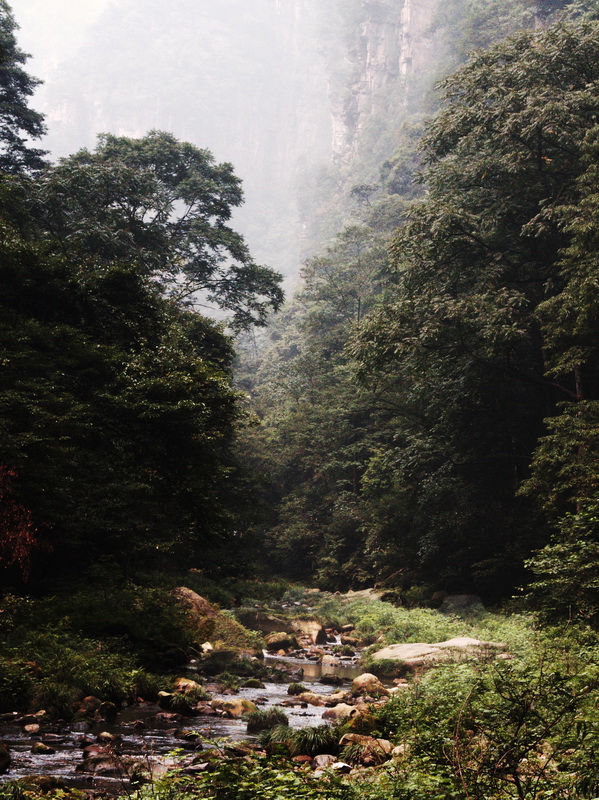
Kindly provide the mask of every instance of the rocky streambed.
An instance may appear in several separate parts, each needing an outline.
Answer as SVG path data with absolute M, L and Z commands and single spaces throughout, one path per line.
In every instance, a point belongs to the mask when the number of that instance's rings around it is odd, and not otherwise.
M 385 703 L 393 694 L 409 690 L 410 682 L 398 678 L 385 684 L 360 666 L 360 641 L 353 637 L 351 624 L 340 630 L 326 629 L 312 619 L 286 618 L 256 609 L 245 613 L 242 623 L 264 635 L 266 647 L 260 658 L 248 652 L 244 675 L 261 673 L 263 680 L 237 678 L 227 670 L 227 658 L 231 658 L 231 671 L 243 664 L 237 651 L 227 652 L 204 643 L 204 656 L 187 665 L 186 676 L 173 680 L 171 692 L 159 692 L 158 703 L 140 700 L 122 708 L 85 697 L 77 722 L 51 720 L 44 711 L 31 715 L 5 714 L 0 717 L 0 781 L 19 779 L 56 780 L 95 793 L 122 794 L 127 786 L 154 779 L 177 764 L 190 774 L 209 768 L 214 758 L 264 752 L 255 734 L 248 732 L 248 715 L 271 709 L 286 715 L 290 731 L 329 723 L 343 723 L 345 732 L 339 745 L 354 744 L 360 748 L 364 767 L 393 756 L 391 743 L 370 737 L 373 704 Z M 503 645 L 466 638 L 457 638 L 434 644 L 394 644 L 371 655 L 374 661 L 399 663 L 413 675 L 435 666 L 472 658 L 501 658 Z M 185 600 L 195 605 L 199 621 L 218 615 L 200 598 L 185 588 Z M 215 674 L 215 662 L 221 665 L 215 678 L 206 678 L 203 686 L 191 678 Z M 308 756 L 300 755 L 318 769 L 319 765 Z
M 314 644 L 318 635 L 300 634 L 289 649 L 265 650 L 263 664 L 277 676 L 278 681 L 254 681 L 257 685 L 224 690 L 217 680 L 207 680 L 204 687 L 210 699 L 194 704 L 191 713 L 178 713 L 170 708 L 165 692 L 160 704 L 141 701 L 121 708 L 86 697 L 87 719 L 70 722 L 50 719 L 43 711 L 36 714 L 7 713 L 0 717 L 0 747 L 10 752 L 10 765 L 0 777 L 0 782 L 36 776 L 59 780 L 78 788 L 117 793 L 131 780 L 155 778 L 183 757 L 189 767 L 202 762 L 202 753 L 216 749 L 224 751 L 234 742 L 256 747 L 257 736 L 248 733 L 245 713 L 249 709 L 282 708 L 292 729 L 323 725 L 332 707 L 338 706 L 349 692 L 351 680 L 360 673 L 358 651 L 350 655 L 333 654 L 339 648 L 340 632 L 328 631 L 319 645 Z M 287 692 L 291 681 L 301 682 L 304 692 L 294 696 Z M 200 668 L 197 663 L 191 663 L 185 673 L 191 675 Z
M 68 723 L 59 721 L 45 721 L 43 716 L 4 715 L 0 723 L 1 741 L 10 749 L 11 765 L 0 781 L 12 780 L 34 775 L 54 776 L 82 788 L 118 789 L 137 764 L 140 770 L 156 774 L 175 761 L 167 756 L 175 750 L 197 752 L 232 741 L 254 741 L 256 737 L 248 734 L 246 721 L 206 704 L 199 716 L 187 717 L 162 710 L 158 704 L 140 702 L 121 710 L 113 720 Z M 266 682 L 263 688 L 242 688 L 234 695 L 214 692 L 214 705 L 245 699 L 262 708 L 284 706 L 291 726 L 297 728 L 322 724 L 326 706 L 313 705 L 288 697 L 286 684 Z M 333 693 L 335 687 L 309 681 L 304 683 L 308 691 L 326 696 Z

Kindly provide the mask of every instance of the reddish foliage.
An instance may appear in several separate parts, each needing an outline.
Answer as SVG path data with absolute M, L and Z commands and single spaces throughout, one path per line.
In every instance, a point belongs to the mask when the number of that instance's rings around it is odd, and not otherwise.
M 29 574 L 32 552 L 42 546 L 38 539 L 36 529 L 33 524 L 31 512 L 25 507 L 16 501 L 13 494 L 12 483 L 16 475 L 14 470 L 4 465 L 0 465 L 0 566 L 17 567 L 26 580 Z

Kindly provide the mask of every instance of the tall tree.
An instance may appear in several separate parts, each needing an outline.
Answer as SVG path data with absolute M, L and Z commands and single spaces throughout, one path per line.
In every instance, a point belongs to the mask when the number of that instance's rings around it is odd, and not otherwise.
M 29 108 L 27 102 L 40 82 L 26 73 L 22 66 L 27 61 L 27 55 L 18 47 L 15 36 L 17 26 L 11 9 L 6 0 L 0 0 L 0 171 L 7 173 L 19 173 L 24 170 L 39 169 L 44 165 L 44 151 L 31 148 L 27 140 L 40 138 L 45 131 L 42 115 Z
M 578 203 L 565 206 L 560 213 L 565 230 L 573 237 L 560 262 L 562 290 L 542 303 L 538 310 L 545 338 L 548 361 L 548 377 L 574 386 L 576 396 L 561 403 L 560 414 L 548 421 L 549 433 L 540 440 L 534 455 L 532 474 L 523 491 L 539 502 L 553 531 L 552 541 L 533 556 L 528 565 L 536 576 L 531 590 L 536 605 L 553 617 L 581 615 L 599 624 L 599 275 L 599 127 L 595 127 L 588 131 L 583 150 L 586 167 L 579 181 L 580 198 Z
M 556 403 L 577 397 L 573 376 L 546 376 L 546 342 L 539 320 L 539 305 L 563 289 L 558 253 L 571 237 L 558 218 L 563 203 L 579 203 L 578 177 L 584 169 L 584 141 L 598 114 L 599 51 L 597 22 L 563 23 L 541 32 L 522 34 L 479 54 L 445 83 L 445 106 L 431 126 L 424 143 L 426 200 L 413 209 L 410 223 L 398 234 L 392 249 L 393 279 L 398 286 L 364 328 L 355 352 L 368 380 L 387 381 L 402 408 L 395 439 L 384 459 L 393 484 L 404 494 L 397 515 L 386 522 L 387 552 L 422 581 L 432 573 L 445 588 L 473 588 L 500 595 L 522 576 L 513 568 L 536 542 L 534 514 L 514 494 L 526 474 L 545 417 L 556 410 Z
M 269 311 L 278 309 L 282 301 L 281 276 L 269 269 L 255 264 L 242 237 L 227 225 L 233 209 L 243 202 L 241 183 L 230 164 L 217 164 L 210 152 L 179 141 L 171 134 L 155 131 L 139 139 L 101 135 L 96 151 L 81 150 L 46 171 L 37 185 L 37 211 L 46 237 L 61 252 L 75 259 L 97 258 L 106 263 L 118 259 L 137 262 L 144 275 L 158 279 L 169 295 L 178 301 L 208 302 L 232 313 L 232 324 L 239 329 L 264 322 Z
M 0 382 L 0 464 L 6 467 L 13 481 L 0 500 L 5 509 L 5 529 L 0 534 L 0 549 L 28 524 L 51 549 L 44 561 L 65 570 L 79 562 L 83 569 L 100 555 L 116 558 L 123 564 L 155 564 L 156 558 L 185 561 L 228 532 L 229 479 L 233 468 L 229 446 L 240 410 L 229 382 L 230 344 L 212 322 L 178 309 L 161 296 L 155 284 L 141 276 L 135 265 L 113 263 L 100 271 L 94 263 L 81 270 L 80 265 L 48 253 L 39 243 L 25 241 L 15 229 L 3 222 L 0 270 L 0 344 L 4 358 Z

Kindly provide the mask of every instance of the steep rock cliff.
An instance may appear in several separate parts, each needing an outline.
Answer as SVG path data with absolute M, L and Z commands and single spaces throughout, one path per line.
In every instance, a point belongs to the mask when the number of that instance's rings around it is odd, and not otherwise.
M 347 67 L 344 87 L 333 86 L 331 94 L 333 140 L 332 149 L 335 158 L 347 164 L 355 157 L 360 144 L 360 138 L 373 116 L 380 117 L 383 126 L 396 124 L 411 112 L 418 109 L 419 101 L 430 88 L 438 72 L 444 68 L 446 55 L 445 32 L 434 25 L 440 0 L 379 0 L 362 3 L 357 22 L 346 41 L 346 59 Z

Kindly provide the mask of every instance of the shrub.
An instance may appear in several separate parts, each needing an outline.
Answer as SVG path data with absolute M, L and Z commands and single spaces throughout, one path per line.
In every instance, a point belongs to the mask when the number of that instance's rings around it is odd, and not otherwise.
M 240 685 L 239 677 L 229 672 L 224 672 L 216 675 L 216 680 L 221 690 L 223 691 L 230 690 L 228 691 L 238 692 Z
M 365 669 L 380 678 L 386 678 L 388 679 L 402 677 L 406 676 L 409 672 L 405 667 L 403 662 L 395 659 L 380 659 L 374 660 L 371 658 L 366 657 L 363 661 Z
M 294 765 L 279 761 L 267 762 L 255 759 L 241 760 L 225 760 L 216 760 L 209 771 L 190 777 L 181 774 L 169 775 L 151 786 L 142 788 L 139 800 L 174 800 L 178 798 L 204 800 L 275 800 L 290 798 L 297 800 L 351 800 L 359 798 L 352 788 L 343 786 L 340 781 L 333 778 L 325 781 Z
M 247 733 L 256 733 L 265 730 L 269 730 L 279 726 L 288 726 L 288 716 L 279 708 L 274 707 L 268 709 L 255 711 L 246 715 L 247 725 Z
M 304 685 L 300 683 L 293 682 L 288 686 L 287 693 L 288 695 L 295 696 L 299 695 L 308 690 Z
M 0 658 L 0 713 L 12 711 L 25 708 L 28 704 L 34 679 L 32 665 L 28 665 L 20 661 L 16 661 Z
M 292 756 L 301 755 L 305 755 L 314 756 L 326 753 L 336 755 L 339 750 L 339 741 L 342 734 L 337 726 L 322 725 L 320 726 L 303 728 L 293 731 L 289 741 L 289 751 Z
M 67 684 L 45 679 L 34 685 L 31 691 L 31 705 L 34 710 L 45 709 L 48 713 L 66 720 L 73 719 L 76 702 L 83 697 L 83 693 L 75 687 Z

